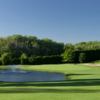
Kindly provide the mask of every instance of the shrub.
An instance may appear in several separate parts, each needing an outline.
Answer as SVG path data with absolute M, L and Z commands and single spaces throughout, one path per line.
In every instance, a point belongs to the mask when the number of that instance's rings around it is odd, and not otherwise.
M 1 53 L 0 56 L 0 65 L 2 65 L 1 58 Z
M 79 58 L 79 62 L 82 63 L 86 62 L 86 54 L 84 53 L 80 53 Z
M 26 54 L 24 53 L 22 53 L 20 59 L 21 62 L 19 63 L 23 64 L 27 64 L 28 60 L 28 58 Z
M 62 57 L 60 56 L 33 56 L 29 57 L 29 64 L 55 64 L 63 62 L 62 61 Z
M 5 53 L 1 55 L 1 61 L 2 65 L 11 64 L 11 55 L 9 53 Z

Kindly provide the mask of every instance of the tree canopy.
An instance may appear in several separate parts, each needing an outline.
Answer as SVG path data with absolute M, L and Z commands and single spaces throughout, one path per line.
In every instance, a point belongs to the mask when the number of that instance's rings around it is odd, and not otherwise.
M 50 39 L 47 38 L 43 39 L 39 39 L 35 36 L 24 36 L 17 34 L 18 35 L 7 36 L 9 37 L 0 38 L 0 64 L 34 64 L 39 63 L 37 64 L 46 63 L 50 63 L 50 60 L 52 63 L 71 62 L 83 62 L 87 60 L 88 59 L 92 59 L 87 61 L 97 60 L 100 59 L 100 41 L 98 41 L 82 42 L 75 44 L 69 44 L 59 43 Z M 52 58 L 52 62 L 51 60 Z M 89 57 L 90 56 L 92 57 Z

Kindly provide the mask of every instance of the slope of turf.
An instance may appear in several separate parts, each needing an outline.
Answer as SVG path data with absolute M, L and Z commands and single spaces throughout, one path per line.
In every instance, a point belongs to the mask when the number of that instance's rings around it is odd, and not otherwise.
M 44 71 L 59 72 L 64 73 L 66 76 L 66 80 L 62 81 L 52 82 L 32 82 L 14 83 L 10 83 L 0 82 L 0 99 L 3 100 L 100 100 L 100 67 L 91 67 L 78 64 L 74 65 L 75 64 L 63 64 L 59 65 L 46 65 L 26 66 L 22 66 L 21 68 L 25 70 L 35 70 Z

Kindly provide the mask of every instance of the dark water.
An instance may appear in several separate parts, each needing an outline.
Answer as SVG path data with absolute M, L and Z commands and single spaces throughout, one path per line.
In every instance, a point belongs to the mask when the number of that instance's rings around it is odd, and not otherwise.
M 0 73 L 0 81 L 9 82 L 27 82 L 42 81 L 55 81 L 64 80 L 65 78 L 64 74 L 59 73 L 47 72 L 33 71 L 24 71 L 16 69 L 14 70 L 15 69 L 11 70 L 12 69 L 8 70 L 1 70 Z

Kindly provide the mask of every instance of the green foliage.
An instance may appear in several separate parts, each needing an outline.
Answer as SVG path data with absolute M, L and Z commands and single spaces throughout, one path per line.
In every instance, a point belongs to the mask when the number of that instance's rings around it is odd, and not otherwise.
M 55 64 L 62 63 L 62 56 L 45 56 L 43 57 L 42 58 L 42 62 L 45 64 Z
M 0 65 L 2 65 L 2 62 L 0 57 Z
M 3 54 L 2 54 L 0 59 L 3 66 L 4 65 L 12 63 L 11 62 L 11 55 L 9 53 L 5 53 Z
M 80 51 L 81 50 L 100 50 L 100 41 L 92 41 L 88 42 L 82 42 L 75 44 L 75 49 Z
M 62 63 L 62 57 L 60 56 L 32 56 L 30 57 L 29 58 L 29 64 L 55 64 Z
M 35 61 L 35 57 L 34 56 L 30 56 L 28 59 L 29 64 L 36 64 L 34 63 Z
M 1 63 L 3 64 L 7 63 L 14 64 L 34 64 L 51 63 L 47 60 L 50 59 L 52 63 L 58 63 L 57 60 L 54 60 L 54 56 L 59 56 L 61 55 L 63 59 L 62 62 L 61 61 L 59 57 L 55 57 L 55 59 L 58 59 L 59 63 L 66 62 L 67 63 L 76 63 L 80 62 L 80 53 L 85 53 L 86 57 L 86 62 L 94 61 L 96 60 L 100 60 L 100 41 L 82 42 L 74 45 L 70 44 L 63 45 L 65 44 L 63 43 L 58 43 L 52 40 L 47 38 L 45 39 L 38 39 L 37 37 L 33 36 L 26 36 L 18 35 L 19 34 L 11 36 L 4 38 L 0 38 L 0 49 Z M 11 55 L 9 55 L 11 59 L 7 60 L 9 59 L 4 55 L 5 57 L 4 58 L 2 57 L 4 53 L 8 53 Z M 28 56 L 27 57 L 27 59 L 23 57 Z M 23 53 L 25 53 L 25 55 L 23 56 Z M 3 60 L 5 58 L 6 58 L 7 59 Z M 44 61 L 42 60 L 45 59 Z
M 10 36 L 6 38 L 0 38 L 0 53 L 8 52 L 13 53 L 13 55 L 18 57 L 19 56 L 23 53 L 21 52 L 23 52 L 30 56 L 32 55 L 37 56 L 41 56 L 54 55 L 58 55 L 62 53 L 63 47 L 64 46 L 63 43 L 58 43 L 54 41 L 47 39 L 42 40 L 35 38 L 37 37 L 32 36 L 28 36 L 16 35 L 12 35 L 14 36 Z
M 26 54 L 24 53 L 23 52 L 20 58 L 21 64 L 27 64 L 28 58 Z
M 75 47 L 77 46 L 76 45 L 72 46 L 74 45 L 68 45 L 70 44 L 65 45 L 65 47 L 63 55 L 63 61 L 69 63 L 74 63 L 85 62 L 89 62 L 97 60 L 100 60 L 100 49 L 99 48 L 91 48 L 94 47 L 96 46 L 91 46 L 93 47 L 89 46 L 91 47 L 90 49 L 87 47 L 88 45 L 87 46 L 88 42 L 86 43 L 82 42 L 84 43 L 80 43 L 79 47 L 81 47 L 80 49 Z M 96 43 L 91 43 L 91 45 L 95 44 Z M 82 48 L 81 46 L 82 44 Z
M 82 63 L 86 62 L 86 54 L 84 53 L 80 53 L 79 58 L 79 62 Z
M 64 52 L 62 56 L 63 56 L 63 61 L 65 62 L 69 62 L 67 63 L 73 62 L 74 54 L 74 46 L 70 44 L 66 44 L 64 48 Z

